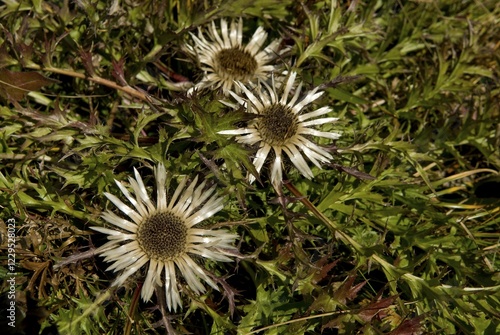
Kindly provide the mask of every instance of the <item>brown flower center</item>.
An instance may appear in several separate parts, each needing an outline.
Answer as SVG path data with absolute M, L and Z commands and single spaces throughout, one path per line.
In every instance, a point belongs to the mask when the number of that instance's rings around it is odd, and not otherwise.
M 232 48 L 230 49 L 224 49 L 219 51 L 216 55 L 216 63 L 215 70 L 222 78 L 228 80 L 246 81 L 252 77 L 257 69 L 258 64 L 254 57 L 248 52 L 239 48 Z
M 291 138 L 296 135 L 298 128 L 298 119 L 291 109 L 280 104 L 275 104 L 267 107 L 262 116 L 258 119 L 256 127 L 258 129 L 263 141 L 272 146 L 279 146 L 283 145 Z
M 187 229 L 183 219 L 172 213 L 167 212 L 158 213 L 148 218 L 139 225 L 137 232 L 137 240 L 140 246 L 147 255 L 152 259 L 159 261 L 171 260 L 176 258 L 185 251 L 187 239 Z

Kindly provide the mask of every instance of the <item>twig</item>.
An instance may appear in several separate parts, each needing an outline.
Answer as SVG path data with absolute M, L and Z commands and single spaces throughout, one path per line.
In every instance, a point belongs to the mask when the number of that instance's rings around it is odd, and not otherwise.
M 141 100 L 149 104 L 153 104 L 153 99 L 148 95 L 142 92 L 137 90 L 130 86 L 122 86 L 114 82 L 100 77 L 96 75 L 88 76 L 82 73 L 76 72 L 72 70 L 55 68 L 51 67 L 43 67 L 36 64 L 30 64 L 26 67 L 35 70 L 45 71 L 64 75 L 76 78 L 85 79 L 96 83 L 128 94 L 133 97 Z
M 124 329 L 124 335 L 129 335 L 131 331 L 132 325 L 134 322 L 134 316 L 136 308 L 138 303 L 142 285 L 138 284 L 136 288 L 129 308 L 127 322 Z

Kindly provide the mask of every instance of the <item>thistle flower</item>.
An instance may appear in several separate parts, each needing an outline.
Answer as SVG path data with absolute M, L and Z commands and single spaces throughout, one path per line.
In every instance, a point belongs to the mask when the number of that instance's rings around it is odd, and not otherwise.
M 264 80 L 269 77 L 269 73 L 275 70 L 275 66 L 268 64 L 276 55 L 279 44 L 279 40 L 275 40 L 263 50 L 261 50 L 264 43 L 267 37 L 267 33 L 261 26 L 256 30 L 248 44 L 244 45 L 242 41 L 243 35 L 243 21 L 240 17 L 238 21 L 232 20 L 229 28 L 226 19 L 221 19 L 220 24 L 221 28 L 219 34 L 214 20 L 207 30 L 208 40 L 204 35 L 201 29 L 198 30 L 198 36 L 191 34 L 194 41 L 194 45 L 186 45 L 186 49 L 192 54 L 198 57 L 199 61 L 202 65 L 201 69 L 205 72 L 203 79 L 193 89 L 199 89 L 209 87 L 216 89 L 221 88 L 226 96 L 229 90 L 233 88 L 235 80 L 245 83 L 254 82 L 258 80 Z
M 155 168 L 156 188 L 157 193 L 156 206 L 150 199 L 142 179 L 137 170 L 134 169 L 135 179 L 129 178 L 132 194 L 119 182 L 115 180 L 116 184 L 132 206 L 127 205 L 114 195 L 105 192 L 106 197 L 129 218 L 123 218 L 108 210 L 101 217 L 119 229 L 115 230 L 101 227 L 90 227 L 94 230 L 108 235 L 108 242 L 97 250 L 105 261 L 114 263 L 106 270 L 122 271 L 112 285 L 120 286 L 133 274 L 146 265 L 148 269 L 141 293 L 142 299 L 147 302 L 151 299 L 155 285 L 164 285 L 166 290 L 166 301 L 169 310 L 176 310 L 181 304 L 177 274 L 181 275 L 192 291 L 198 294 L 205 292 L 205 288 L 200 279 L 215 289 L 218 289 L 216 285 L 199 265 L 192 259 L 191 255 L 224 262 L 230 261 L 229 252 L 237 236 L 224 230 L 215 230 L 196 228 L 199 223 L 210 217 L 223 208 L 223 199 L 213 195 L 215 187 L 205 191 L 205 181 L 197 186 L 197 176 L 186 189 L 187 178 L 183 178 L 168 203 L 165 184 L 166 172 L 164 165 L 160 164 Z
M 335 117 L 321 118 L 316 118 L 329 113 L 333 110 L 326 106 L 307 113 L 303 114 L 304 109 L 323 94 L 316 88 L 309 92 L 299 101 L 302 84 L 301 82 L 290 100 L 289 98 L 297 74 L 293 71 L 289 76 L 280 97 L 278 92 L 283 85 L 272 78 L 272 87 L 264 82 L 252 92 L 240 82 L 236 83 L 246 96 L 242 97 L 231 91 L 230 94 L 236 99 L 239 104 L 244 106 L 247 112 L 257 114 L 256 118 L 249 123 L 247 127 L 234 130 L 219 131 L 219 134 L 230 135 L 239 135 L 236 141 L 250 145 L 260 144 L 253 163 L 258 173 L 261 170 L 271 149 L 274 149 L 275 156 L 271 170 L 271 183 L 277 187 L 282 181 L 282 156 L 284 152 L 302 175 L 309 179 L 313 178 L 313 173 L 304 159 L 304 155 L 318 167 L 322 168 L 320 163 L 327 163 L 333 158 L 331 154 L 310 140 L 310 136 L 322 137 L 332 139 L 338 139 L 341 134 L 334 132 L 326 132 L 317 130 L 309 127 L 338 121 Z M 255 181 L 254 177 L 250 175 L 250 182 Z M 230 105 L 234 108 L 238 108 L 237 105 Z

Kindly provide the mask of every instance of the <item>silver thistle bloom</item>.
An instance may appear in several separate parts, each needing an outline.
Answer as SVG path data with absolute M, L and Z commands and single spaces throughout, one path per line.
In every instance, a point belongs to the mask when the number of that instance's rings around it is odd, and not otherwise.
M 243 98 L 232 91 L 230 93 L 240 105 L 244 106 L 247 112 L 258 115 L 255 119 L 249 123 L 247 127 L 234 130 L 219 131 L 219 134 L 230 135 L 237 135 L 236 141 L 249 145 L 254 145 L 258 143 L 259 147 L 253 162 L 259 174 L 272 148 L 275 156 L 271 169 L 271 183 L 277 187 L 282 181 L 282 157 L 284 152 L 302 175 L 309 179 L 314 176 L 304 157 L 305 156 L 319 168 L 321 168 L 321 163 L 326 163 L 333 159 L 332 155 L 316 144 L 309 140 L 310 136 L 322 137 L 337 140 L 341 134 L 334 132 L 323 132 L 310 127 L 338 121 L 336 117 L 316 118 L 332 111 L 330 107 L 326 106 L 307 113 L 303 113 L 307 106 L 324 94 L 316 88 L 309 92 L 299 101 L 302 83 L 296 88 L 294 94 L 290 97 L 297 73 L 291 72 L 279 97 L 279 92 L 282 87 L 282 83 L 276 83 L 273 76 L 272 87 L 264 82 L 252 92 L 243 84 L 238 82 L 238 86 L 244 94 Z M 255 176 L 250 176 L 250 183 L 255 180 Z M 228 104 L 234 108 L 239 106 Z
M 229 256 L 237 236 L 221 229 L 217 230 L 204 229 L 195 227 L 202 221 L 212 216 L 223 208 L 223 199 L 213 195 L 216 186 L 204 191 L 206 181 L 197 186 L 197 176 L 186 189 L 187 178 L 184 178 L 178 186 L 169 202 L 167 202 L 166 181 L 166 171 L 164 165 L 160 164 L 155 168 L 156 188 L 156 206 L 150 199 L 142 179 L 137 170 L 134 169 L 135 178 L 129 178 L 132 194 L 121 182 L 114 180 L 131 206 L 127 205 L 114 195 L 105 192 L 106 197 L 129 219 L 122 218 L 109 210 L 103 213 L 102 218 L 118 229 L 112 229 L 100 227 L 90 227 L 94 230 L 108 235 L 108 242 L 96 250 L 105 260 L 114 263 L 106 270 L 122 271 L 112 285 L 119 286 L 145 265 L 149 266 L 140 295 L 145 302 L 150 300 L 156 285 L 165 285 L 167 309 L 176 311 L 181 304 L 177 278 L 178 273 L 182 276 L 192 291 L 198 294 L 205 292 L 205 288 L 200 279 L 215 289 L 218 289 L 215 283 L 193 259 L 190 255 L 200 256 L 211 260 L 227 262 L 231 260 Z
M 214 20 L 207 29 L 207 39 L 199 27 L 198 36 L 191 34 L 194 44 L 185 46 L 190 53 L 197 56 L 205 74 L 203 78 L 193 89 L 200 89 L 208 87 L 215 89 L 221 88 L 225 95 L 234 87 L 234 82 L 239 81 L 245 83 L 255 82 L 267 79 L 270 73 L 275 71 L 276 67 L 268 63 L 275 58 L 279 45 L 279 40 L 275 40 L 261 51 L 268 34 L 261 26 L 256 30 L 251 39 L 245 46 L 243 42 L 243 21 L 240 17 L 238 21 L 232 20 L 230 26 L 225 19 L 220 19 L 220 35 Z

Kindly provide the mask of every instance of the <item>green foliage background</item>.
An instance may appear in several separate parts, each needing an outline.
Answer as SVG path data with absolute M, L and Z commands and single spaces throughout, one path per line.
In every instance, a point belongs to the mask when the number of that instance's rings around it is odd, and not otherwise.
M 499 66 L 500 6 L 495 0 L 477 1 L 304 1 L 131 1 L 3 1 L 0 5 L 0 133 L 1 279 L 8 279 L 5 221 L 13 217 L 17 223 L 17 334 L 58 327 L 60 334 L 419 334 L 500 334 L 499 222 L 500 116 Z M 191 41 L 189 33 L 217 18 L 244 16 L 246 40 L 261 25 L 275 38 L 281 37 L 290 50 L 280 61 L 284 68 L 297 70 L 307 89 L 320 85 L 327 92 L 319 103 L 332 106 L 340 121 L 323 129 L 343 132 L 337 143 L 319 141 L 335 154 L 335 164 L 314 170 L 315 179 L 306 181 L 293 168 L 287 172 L 289 183 L 280 199 L 267 180 L 267 170 L 261 174 L 262 183 L 247 184 L 245 171 L 253 171 L 251 150 L 216 132 L 233 128 L 246 116 L 219 103 L 223 96 L 210 92 L 187 98 L 180 78 L 202 79 L 198 64 L 181 49 Z M 163 161 L 173 184 L 180 175 L 201 176 L 219 185 L 218 194 L 228 197 L 224 210 L 215 216 L 211 224 L 225 224 L 240 235 L 238 260 L 229 264 L 206 263 L 206 268 L 220 277 L 221 292 L 209 291 L 203 297 L 184 295 L 184 311 L 174 315 L 162 314 L 160 302 L 137 302 L 136 278 L 120 290 L 108 289 L 114 274 L 105 272 L 105 265 L 90 252 L 105 239 L 87 228 L 103 224 L 99 213 L 109 206 L 102 192 L 120 193 L 113 180 L 126 180 L 136 166 L 152 187 L 151 166 Z M 33 79 L 36 90 L 22 80 Z M 54 81 L 42 80 L 34 71 Z M 9 290 L 5 281 L 1 292 Z

